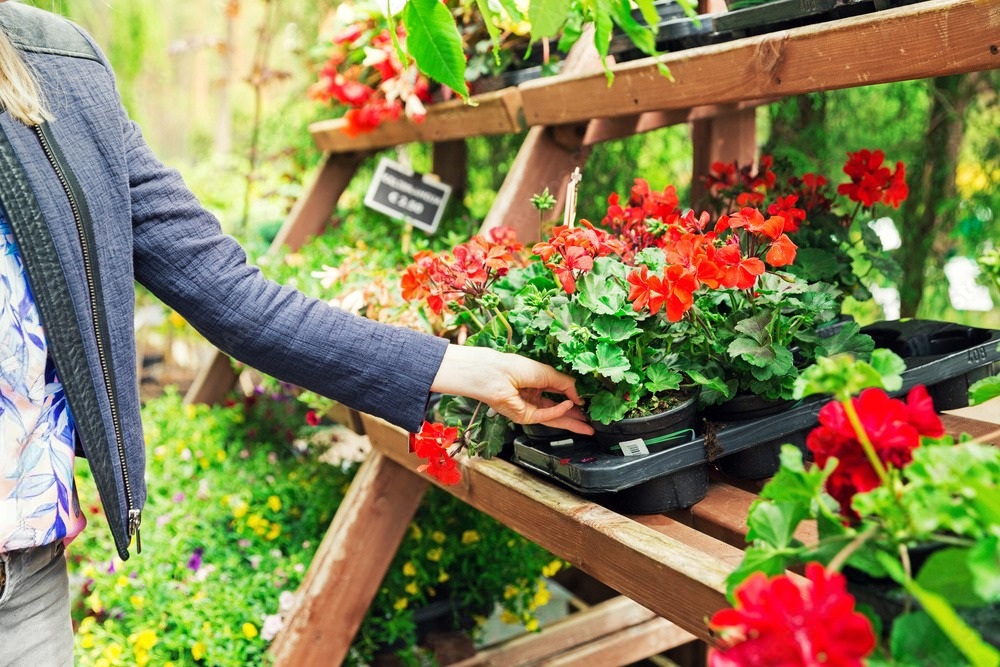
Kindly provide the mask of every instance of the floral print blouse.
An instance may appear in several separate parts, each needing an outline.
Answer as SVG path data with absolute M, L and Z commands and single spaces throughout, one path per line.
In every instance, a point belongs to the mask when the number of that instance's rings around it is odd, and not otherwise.
M 64 392 L 48 353 L 45 335 L 9 225 L 0 211 L 0 553 L 49 544 L 58 540 L 68 541 L 80 533 L 87 521 L 80 509 L 73 476 L 74 454 L 74 426 Z

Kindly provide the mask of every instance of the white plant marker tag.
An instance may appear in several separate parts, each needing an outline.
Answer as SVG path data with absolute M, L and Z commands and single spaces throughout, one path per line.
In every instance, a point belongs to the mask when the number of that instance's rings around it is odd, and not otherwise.
M 566 446 L 574 444 L 574 439 L 570 438 L 568 439 L 560 440 L 549 442 L 550 446 L 555 447 Z
M 643 439 L 640 438 L 622 442 L 618 443 L 624 456 L 644 456 L 649 454 L 649 451 Z

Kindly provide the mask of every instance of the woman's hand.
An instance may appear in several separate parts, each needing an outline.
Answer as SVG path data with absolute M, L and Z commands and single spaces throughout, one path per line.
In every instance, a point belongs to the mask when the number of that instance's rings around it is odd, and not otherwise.
M 445 354 L 440 368 L 431 387 L 432 391 L 469 397 L 483 402 L 499 413 L 517 423 L 526 424 L 539 423 L 585 435 L 593 434 L 593 430 L 579 406 L 583 403 L 576 391 L 574 380 L 551 367 L 514 354 L 504 354 L 488 348 L 450 345 Z M 567 400 L 558 403 L 544 396 L 543 393 L 558 393 L 567 396 Z

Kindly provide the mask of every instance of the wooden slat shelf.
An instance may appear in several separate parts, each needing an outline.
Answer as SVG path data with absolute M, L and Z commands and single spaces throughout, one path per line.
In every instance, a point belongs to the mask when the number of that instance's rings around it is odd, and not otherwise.
M 426 119 L 418 124 L 404 117 L 397 121 L 384 123 L 371 132 L 352 137 L 341 131 L 347 122 L 342 119 L 321 121 L 310 125 L 309 130 L 318 148 L 335 153 L 379 149 L 407 143 L 424 141 L 439 142 L 485 135 L 517 133 L 527 129 L 525 125 L 519 88 L 513 87 L 473 97 L 477 106 L 466 105 L 460 99 L 428 106 Z
M 837 89 L 1000 68 L 1000 0 L 930 0 L 911 6 L 689 50 L 662 57 L 662 62 L 670 68 L 674 82 L 660 75 L 654 59 L 645 59 L 614 65 L 615 83 L 609 88 L 603 72 L 556 76 L 520 84 L 527 124 L 531 125 L 555 125 L 655 111 L 664 111 Z

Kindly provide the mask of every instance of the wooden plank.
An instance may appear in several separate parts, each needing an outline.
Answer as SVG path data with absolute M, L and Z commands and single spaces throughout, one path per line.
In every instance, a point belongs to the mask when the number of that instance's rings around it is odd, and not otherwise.
M 702 501 L 688 509 L 671 512 L 669 516 L 694 528 L 700 532 L 740 549 L 745 548 L 748 529 L 746 521 L 750 507 L 758 498 L 756 494 L 732 485 L 724 481 L 712 480 L 708 493 Z M 801 523 L 795 534 L 795 538 L 806 544 L 818 543 L 818 532 L 814 520 Z
M 616 597 L 560 620 L 544 628 L 540 633 L 521 635 L 494 647 L 482 650 L 476 656 L 452 665 L 449 667 L 503 667 L 533 663 L 620 631 L 656 618 L 654 613 L 625 597 Z
M 574 495 L 501 460 L 460 459 L 461 483 L 443 489 L 491 516 L 642 605 L 700 638 L 712 641 L 703 620 L 726 605 L 724 580 L 742 556 L 740 550 L 712 539 L 678 522 L 652 528 Z M 364 415 L 365 428 L 373 447 L 404 466 L 414 469 L 422 462 L 409 453 L 407 434 L 383 421 Z
M 384 123 L 371 132 L 352 137 L 342 132 L 347 123 L 342 119 L 320 121 L 310 125 L 309 130 L 317 146 L 322 150 L 338 153 L 362 150 L 374 150 L 406 143 L 425 141 L 439 142 L 477 136 L 520 132 L 525 130 L 520 93 L 516 86 L 483 94 L 472 98 L 476 106 L 467 105 L 460 99 L 428 106 L 425 120 L 419 123 L 403 117 L 396 121 Z
M 359 435 L 365 435 L 364 426 L 361 419 L 361 414 L 356 410 L 341 403 L 335 403 L 324 415 L 332 421 L 345 427 Z
M 985 437 L 988 444 L 1000 445 L 1000 433 L 998 424 L 951 414 L 940 414 L 946 433 L 956 436 L 965 433 L 977 438 Z
M 325 154 L 312 184 L 296 203 L 269 248 L 269 252 L 276 252 L 287 246 L 293 252 L 299 249 L 309 237 L 314 236 L 323 231 L 335 209 L 340 197 L 347 188 L 358 168 L 369 153 L 358 152 L 339 155 Z M 237 378 L 228 356 L 217 350 L 208 364 L 202 368 L 184 399 L 184 403 L 217 403 L 235 386 Z
M 663 618 L 656 618 L 639 625 L 631 627 L 557 656 L 533 663 L 539 667 L 619 667 L 641 661 L 649 657 L 695 640 L 694 636 Z
M 694 49 L 661 57 L 675 78 L 673 82 L 659 74 L 653 58 L 614 65 L 615 81 L 609 89 L 602 71 L 579 75 L 561 75 L 521 84 L 525 115 L 529 125 L 567 124 L 589 119 L 633 115 L 641 112 L 682 109 L 709 104 L 723 104 L 763 97 L 774 97 L 999 68 L 1000 62 L 997 35 L 1000 30 L 1000 0 L 929 0 L 906 7 Z M 926 35 L 928 39 L 915 39 L 914 35 Z
M 272 644 L 271 653 L 275 666 L 316 667 L 341 664 L 378 589 L 428 485 L 424 479 L 377 452 L 373 452 L 359 471 L 337 513 L 310 566 L 285 625 Z

